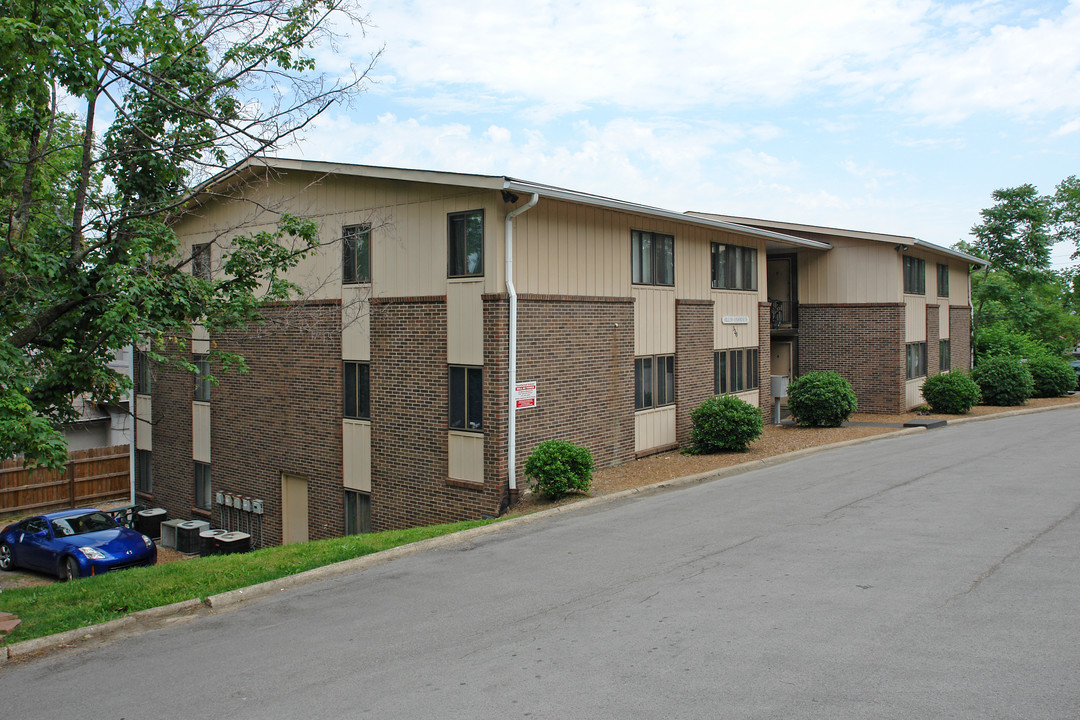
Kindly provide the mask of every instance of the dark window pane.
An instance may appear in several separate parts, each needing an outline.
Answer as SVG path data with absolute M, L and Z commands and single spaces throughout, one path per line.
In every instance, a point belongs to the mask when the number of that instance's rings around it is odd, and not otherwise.
M 660 364 L 661 374 L 658 380 L 658 390 L 662 392 L 662 397 L 658 401 L 658 405 L 667 405 L 675 402 L 675 394 L 674 385 L 675 381 L 674 370 L 675 360 L 674 356 L 668 356 L 660 359 Z
M 722 351 L 718 354 L 719 360 L 719 377 L 720 383 L 719 394 L 724 394 L 728 392 L 728 373 L 727 369 L 728 361 L 728 356 L 726 352 Z
M 731 370 L 731 377 L 730 392 L 736 393 L 744 390 L 744 356 L 742 350 L 729 350 Z
M 758 349 L 752 349 L 747 351 L 747 389 L 757 389 L 759 385 L 759 376 L 758 371 L 759 353 Z
M 635 359 L 634 365 L 635 379 L 635 410 L 639 410 L 644 408 L 644 388 L 643 365 L 642 359 Z
M 448 216 L 448 276 L 474 276 L 483 274 L 483 220 L 484 216 L 482 211 L 473 211 L 465 213 L 456 213 Z
M 358 403 L 359 417 L 366 419 L 370 418 L 370 366 L 366 363 L 361 363 L 358 368 Z
M 655 243 L 656 249 L 656 284 L 669 286 L 674 284 L 674 240 L 673 236 L 667 235 L 657 235 Z
M 344 415 L 348 418 L 356 418 L 358 413 L 357 400 L 357 382 L 356 373 L 357 363 L 346 362 L 344 365 L 344 399 L 345 403 Z
M 483 216 L 478 213 L 470 213 L 466 218 L 466 255 L 465 262 L 467 275 L 483 275 Z
M 466 368 L 460 367 L 449 367 L 449 423 L 451 428 L 467 429 L 466 375 Z
M 478 430 L 483 428 L 483 392 L 482 369 L 478 368 L 469 368 L 467 372 L 468 414 L 468 429 Z
M 342 241 L 343 251 L 343 283 L 353 283 L 357 281 L 356 276 L 355 253 L 355 234 L 352 232 L 353 228 L 345 228 Z
M 643 407 L 649 408 L 654 406 L 654 395 L 653 362 L 652 358 L 642 358 L 642 367 Z

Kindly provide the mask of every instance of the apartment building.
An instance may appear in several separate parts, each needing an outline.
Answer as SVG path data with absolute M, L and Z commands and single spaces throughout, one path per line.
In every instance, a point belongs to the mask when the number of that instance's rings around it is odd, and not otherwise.
M 825 282 L 839 269 L 858 272 L 846 237 L 806 228 L 772 228 L 701 215 L 678 213 L 509 178 L 304 161 L 259 159 L 208 185 L 175 227 L 195 272 L 218 273 L 231 236 L 271 228 L 282 210 L 318 220 L 323 246 L 289 275 L 305 290 L 303 299 L 266 308 L 264 325 L 211 337 L 197 331 L 187 344 L 193 363 L 219 379 L 214 386 L 160 366 L 138 387 L 138 465 L 152 482 L 139 482 L 139 496 L 179 517 L 203 517 L 218 527 L 233 516 L 222 497 L 258 499 L 266 545 L 499 514 L 521 490 L 523 461 L 539 442 L 557 437 L 588 447 L 601 468 L 674 447 L 689 440 L 689 411 L 710 395 L 730 392 L 770 412 L 773 363 L 795 373 L 826 366 L 844 373 L 851 354 L 869 352 L 881 361 L 883 379 L 939 367 L 940 341 L 930 350 L 931 336 L 957 340 L 946 352 L 954 361 L 967 351 L 958 293 L 943 316 L 938 296 L 911 299 L 910 321 L 906 293 L 891 293 L 919 273 L 892 245 L 880 259 L 880 280 L 889 292 L 862 289 L 847 297 Z M 969 257 L 915 241 L 908 243 L 911 256 L 946 264 L 952 284 L 966 288 Z M 872 379 L 858 385 L 861 403 L 892 412 L 908 401 L 909 380 L 875 389 Z M 206 356 L 211 345 L 243 354 L 250 372 L 220 372 Z M 890 336 L 864 349 L 866 322 Z M 798 300 L 799 322 L 784 322 L 783 276 L 789 311 Z M 833 324 L 841 340 L 824 340 Z M 908 336 L 919 354 L 913 368 Z

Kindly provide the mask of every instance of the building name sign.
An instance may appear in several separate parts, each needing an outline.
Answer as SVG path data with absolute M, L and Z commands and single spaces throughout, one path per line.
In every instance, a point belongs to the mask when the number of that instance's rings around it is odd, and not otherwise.
M 527 381 L 514 384 L 514 388 L 513 395 L 516 409 L 522 409 L 536 407 L 537 391 L 537 381 Z
M 749 324 L 749 316 L 722 316 L 722 323 L 726 325 L 744 325 Z

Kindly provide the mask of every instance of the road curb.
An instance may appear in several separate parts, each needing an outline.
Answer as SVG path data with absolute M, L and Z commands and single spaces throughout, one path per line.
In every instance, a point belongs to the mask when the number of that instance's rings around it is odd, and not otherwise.
M 924 427 L 901 429 L 794 451 L 773 457 L 750 461 L 578 501 L 483 526 L 424 540 L 314 569 L 255 585 L 210 596 L 203 600 L 197 598 L 136 612 L 111 621 L 0 647 L 0 665 L 48 650 L 74 645 L 93 639 L 102 639 L 137 626 L 203 610 L 220 611 L 318 581 L 338 577 L 422 552 L 449 547 L 570 511 L 582 510 L 622 499 L 731 477 L 758 469 L 786 463 L 829 450 L 928 431 Z M 1076 409 L 1079 405 L 1059 405 L 1040 408 L 1024 408 L 981 416 L 949 419 L 948 426 L 1065 409 Z

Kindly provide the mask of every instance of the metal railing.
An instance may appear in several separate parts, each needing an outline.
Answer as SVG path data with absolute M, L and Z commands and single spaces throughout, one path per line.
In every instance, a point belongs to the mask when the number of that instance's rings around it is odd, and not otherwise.
M 770 310 L 771 328 L 797 327 L 798 321 L 798 303 L 795 301 L 790 301 L 772 300 Z

